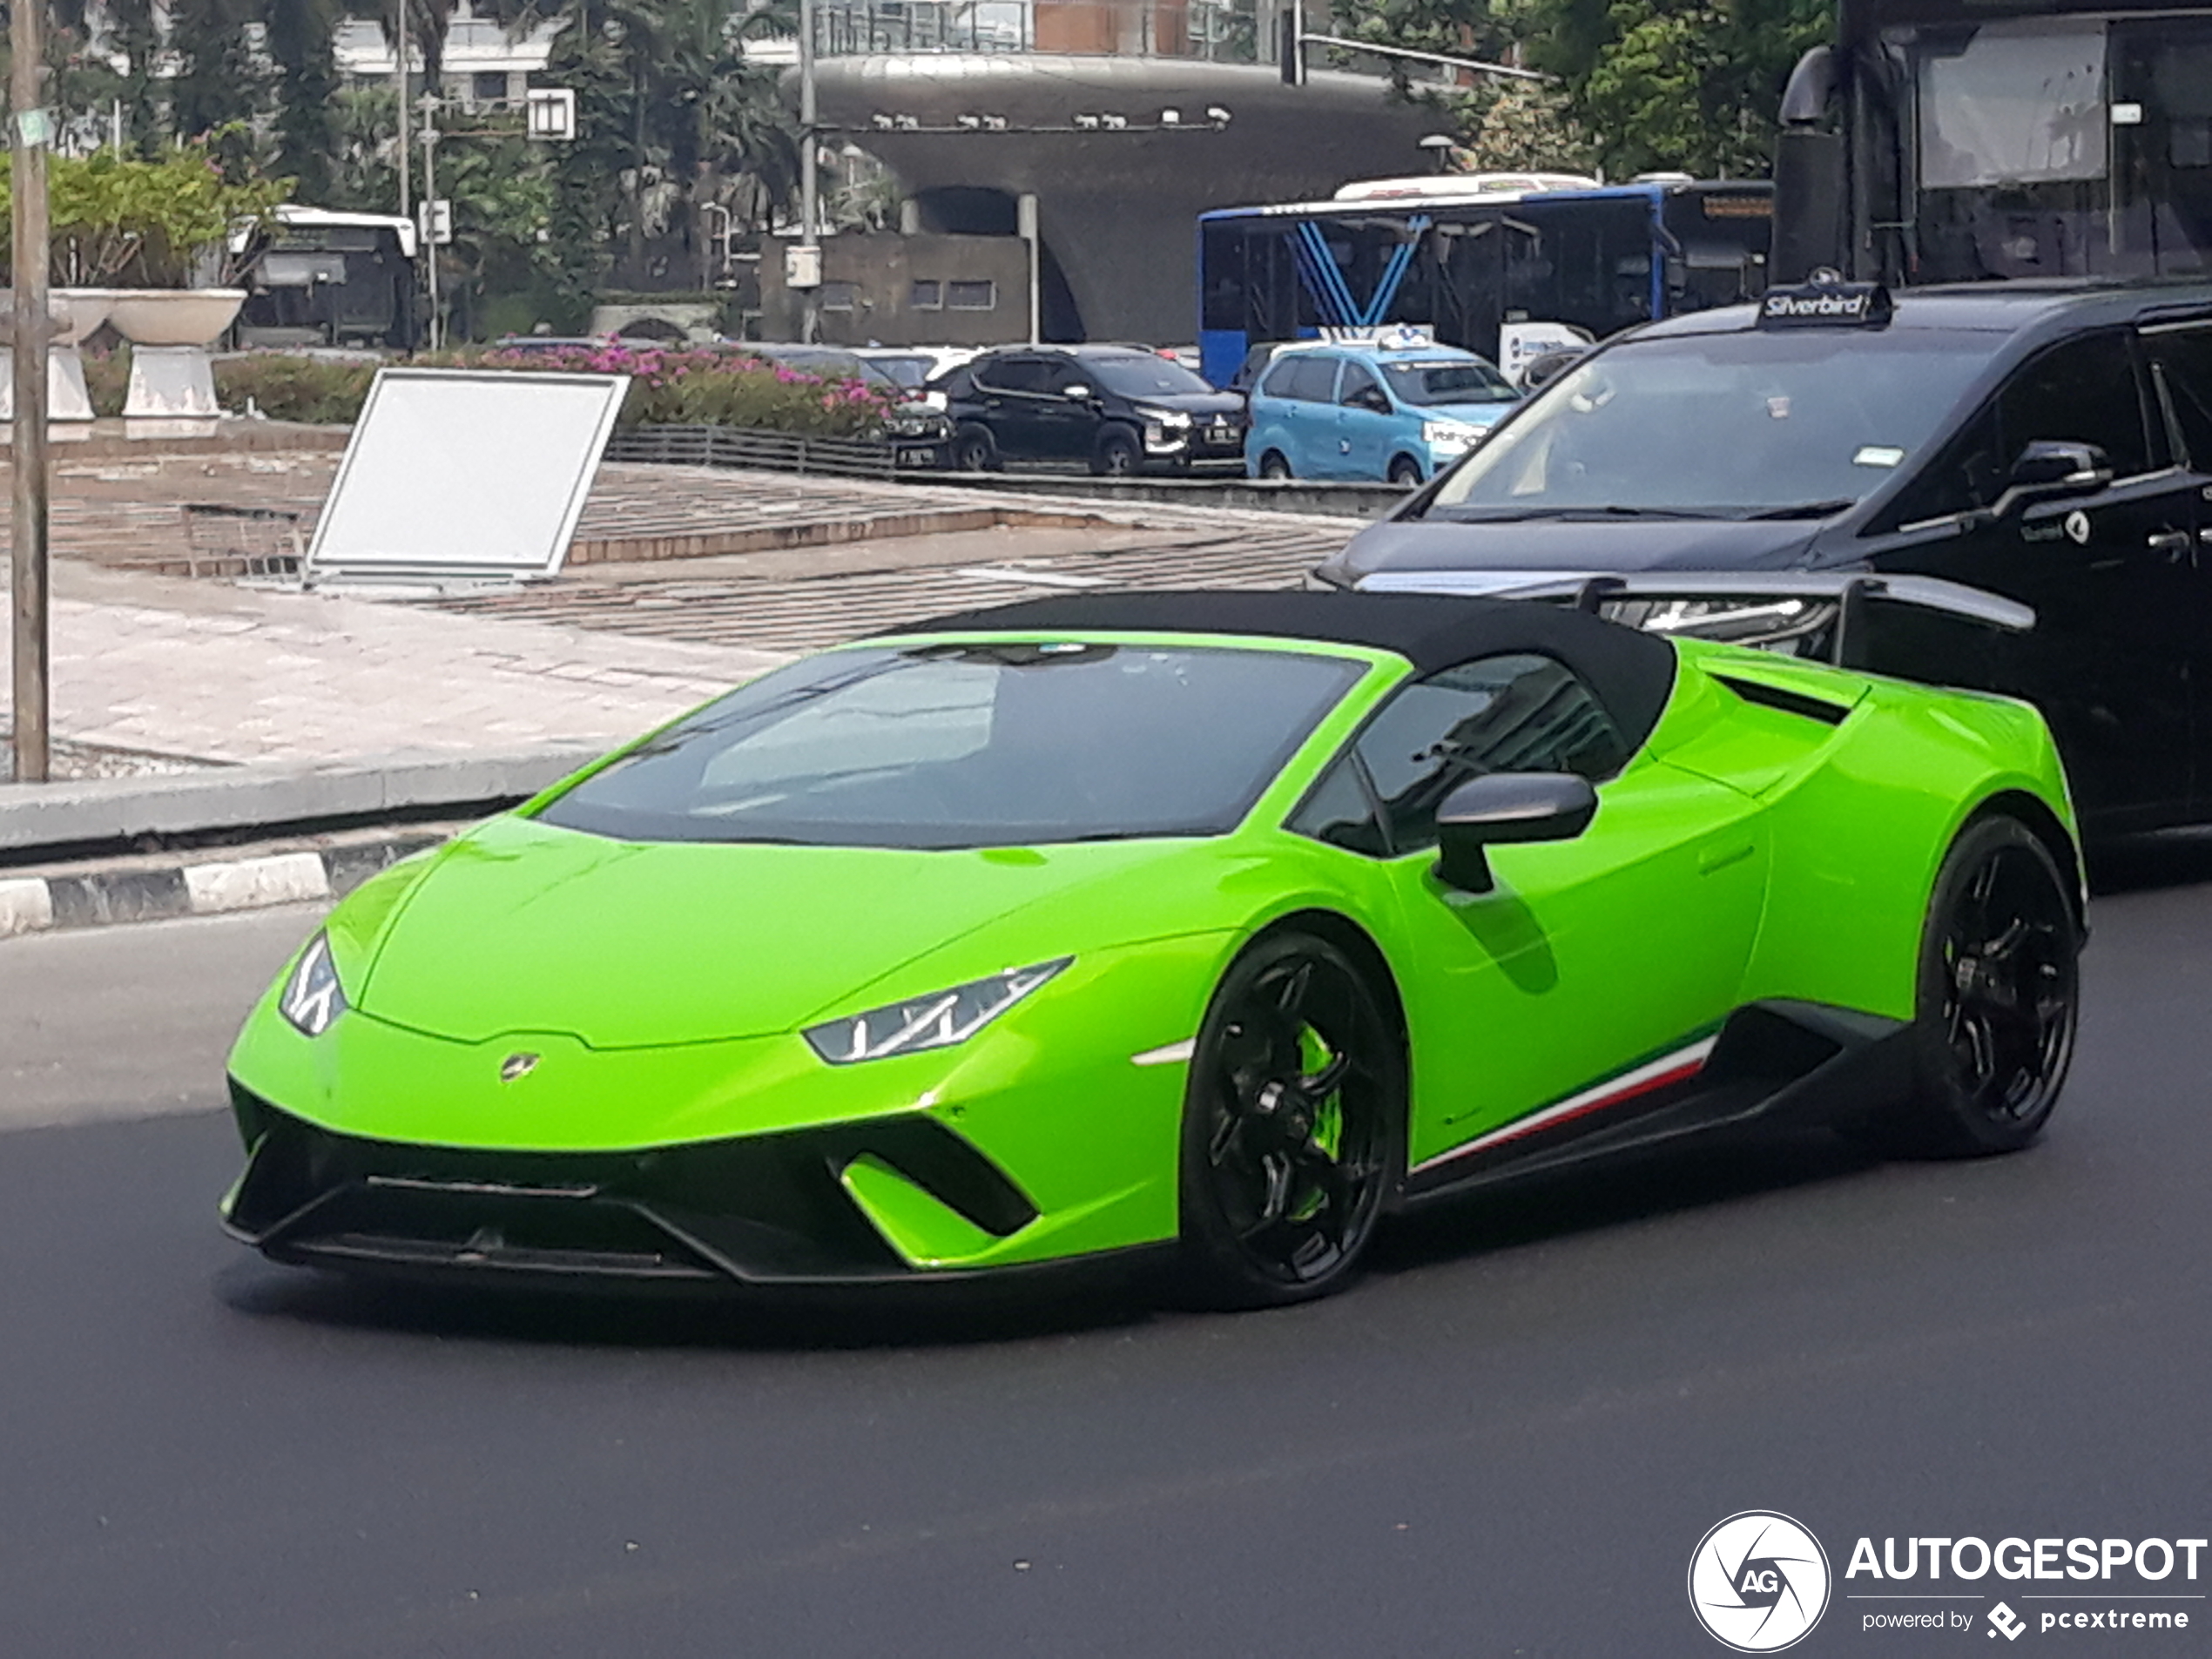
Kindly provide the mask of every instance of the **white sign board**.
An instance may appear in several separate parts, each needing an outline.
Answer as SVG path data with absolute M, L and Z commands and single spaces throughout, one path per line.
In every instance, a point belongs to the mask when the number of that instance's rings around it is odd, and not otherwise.
M 377 374 L 338 470 L 307 555 L 306 575 L 312 579 L 547 577 L 558 572 L 630 382 L 626 374 L 386 368 Z
M 1591 345 L 1591 336 L 1581 328 L 1564 323 L 1544 321 L 1523 321 L 1502 325 L 1500 333 L 1499 368 L 1511 385 L 1521 387 L 1529 364 L 1534 358 L 1554 350 Z

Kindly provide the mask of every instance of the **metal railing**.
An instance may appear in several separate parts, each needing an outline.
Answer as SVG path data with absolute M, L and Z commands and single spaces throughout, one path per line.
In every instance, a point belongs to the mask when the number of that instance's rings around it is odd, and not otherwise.
M 1237 64 L 1274 62 L 1274 0 L 823 0 L 816 13 L 816 53 L 822 57 L 894 54 L 1009 52 L 1188 58 Z
M 895 474 L 894 446 L 886 440 L 813 437 L 752 429 L 707 425 L 648 425 L 617 428 L 605 451 L 606 461 L 759 469 L 850 477 L 887 479 Z

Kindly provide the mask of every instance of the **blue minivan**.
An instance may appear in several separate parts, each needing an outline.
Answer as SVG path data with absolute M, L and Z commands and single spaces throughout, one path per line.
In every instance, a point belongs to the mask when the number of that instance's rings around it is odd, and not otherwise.
M 1251 394 L 1244 451 L 1247 474 L 1253 477 L 1379 480 L 1417 485 L 1457 459 L 1513 407 L 1519 395 L 1494 366 L 1472 352 L 1418 341 L 1398 344 L 1313 343 L 1280 349 Z

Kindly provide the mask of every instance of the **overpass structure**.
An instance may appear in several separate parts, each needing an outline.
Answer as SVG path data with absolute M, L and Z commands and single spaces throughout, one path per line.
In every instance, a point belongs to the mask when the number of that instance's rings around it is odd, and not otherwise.
M 914 228 L 934 233 L 1015 234 L 1019 198 L 1037 198 L 1045 337 L 1185 343 L 1196 339 L 1196 217 L 1211 207 L 1325 196 L 1352 179 L 1416 171 L 1422 164 L 1416 140 L 1443 125 L 1440 114 L 1395 95 L 1383 77 L 1318 70 L 1301 85 L 1285 84 L 1275 57 L 1280 32 L 1274 0 L 821 0 L 816 12 L 817 97 L 825 138 L 855 142 L 890 167 L 914 207 Z

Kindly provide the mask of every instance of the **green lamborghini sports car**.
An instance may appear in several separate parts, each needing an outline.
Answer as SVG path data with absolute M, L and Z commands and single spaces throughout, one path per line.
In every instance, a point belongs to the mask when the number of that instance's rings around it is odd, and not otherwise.
M 222 1205 L 229 1231 L 280 1262 L 486 1279 L 722 1285 L 954 1278 L 1160 1247 L 1190 1292 L 1224 1305 L 1287 1302 L 1339 1286 L 1386 1213 L 1431 1196 L 1750 1122 L 1836 1124 L 1912 1151 L 1963 1156 L 2020 1148 L 2046 1123 L 2070 1061 L 2083 903 L 2071 806 L 2048 732 L 2026 704 L 1884 680 L 1704 640 L 1672 640 L 1559 606 L 1464 597 L 1282 592 L 1084 594 L 977 613 L 816 654 L 749 684 L 437 850 L 376 876 L 341 903 L 251 1014 L 229 1062 L 246 1166 Z

